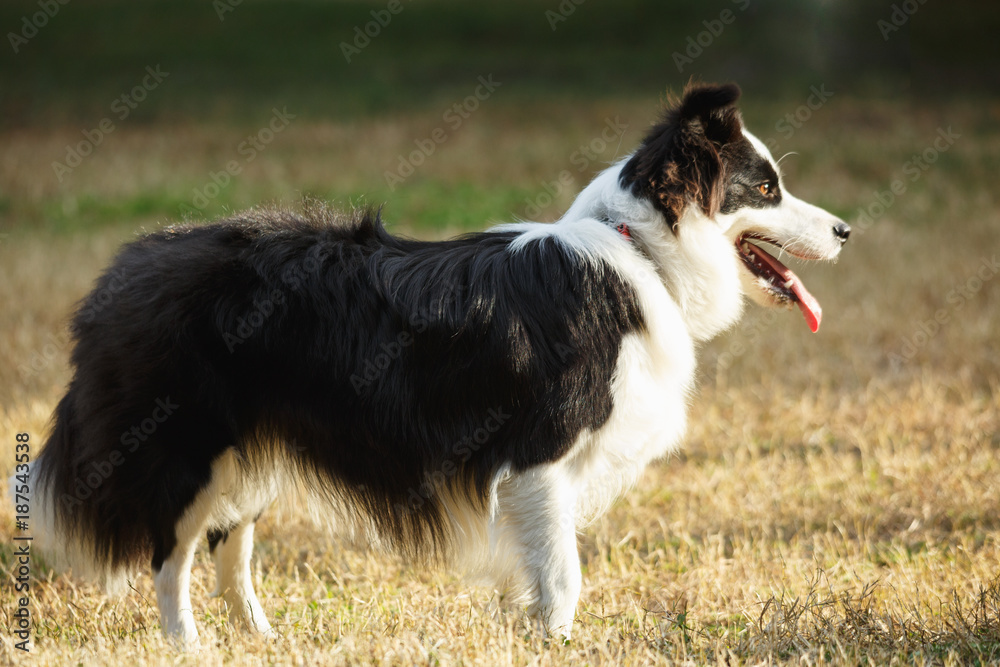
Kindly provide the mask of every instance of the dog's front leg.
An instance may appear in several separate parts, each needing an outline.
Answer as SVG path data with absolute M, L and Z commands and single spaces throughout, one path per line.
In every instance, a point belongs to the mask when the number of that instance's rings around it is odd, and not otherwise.
M 569 638 L 582 585 L 582 581 L 576 535 L 576 490 L 558 466 L 547 466 L 523 473 L 512 485 L 508 507 L 521 549 L 522 563 L 527 575 L 531 602 L 528 607 L 529 614 L 541 621 L 551 636 Z
M 536 612 L 545 625 L 547 632 L 554 637 L 570 638 L 576 607 L 581 593 L 582 579 L 575 531 L 574 527 L 562 528 L 552 533 L 550 543 L 532 554 L 538 585 L 538 602 Z

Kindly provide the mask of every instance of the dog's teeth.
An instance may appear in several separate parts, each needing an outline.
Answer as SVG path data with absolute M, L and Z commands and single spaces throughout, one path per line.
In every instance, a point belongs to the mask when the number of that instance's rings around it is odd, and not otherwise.
M 742 249 L 745 254 L 750 254 L 749 244 L 747 243 L 743 243 L 742 245 Z
M 783 286 L 787 289 L 791 289 L 794 284 L 794 280 L 789 279 L 787 282 L 783 283 Z

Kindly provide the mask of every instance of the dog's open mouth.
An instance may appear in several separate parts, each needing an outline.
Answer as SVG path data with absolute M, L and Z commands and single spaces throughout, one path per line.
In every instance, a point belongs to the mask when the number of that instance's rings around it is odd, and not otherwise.
M 764 290 L 772 295 L 778 303 L 796 303 L 801 310 L 812 332 L 818 331 L 822 317 L 822 310 L 818 301 L 811 295 L 797 275 L 759 245 L 762 242 L 781 247 L 776 242 L 748 231 L 741 235 L 736 242 L 742 260 L 750 272 L 758 278 L 757 282 Z M 786 252 L 790 252 L 785 248 L 781 248 Z

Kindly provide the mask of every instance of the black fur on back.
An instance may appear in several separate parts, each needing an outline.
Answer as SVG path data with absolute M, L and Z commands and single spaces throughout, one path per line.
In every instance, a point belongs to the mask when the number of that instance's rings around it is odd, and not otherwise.
M 230 448 L 247 464 L 272 460 L 278 449 L 293 458 L 306 480 L 365 514 L 390 544 L 407 552 L 436 546 L 447 536 L 439 493 L 423 494 L 430 479 L 482 507 L 493 475 L 506 463 L 518 471 L 563 457 L 583 429 L 599 429 L 612 411 L 611 383 L 622 337 L 645 327 L 635 293 L 610 266 L 585 261 L 554 239 L 540 239 L 514 254 L 508 249 L 514 233 L 479 233 L 444 242 L 422 242 L 390 236 L 372 211 L 346 219 L 318 205 L 299 213 L 257 209 L 210 225 L 169 227 L 126 245 L 81 305 L 72 323 L 74 377 L 55 413 L 55 427 L 41 458 L 42 474 L 55 501 L 61 529 L 94 545 L 97 561 L 114 567 L 133 566 L 150 556 L 157 569 L 175 546 L 174 524 L 209 479 L 212 462 Z M 101 471 L 113 470 L 85 495 L 79 482 Z M 216 543 L 229 527 L 215 527 Z M 469 439 L 488 431 L 485 443 Z

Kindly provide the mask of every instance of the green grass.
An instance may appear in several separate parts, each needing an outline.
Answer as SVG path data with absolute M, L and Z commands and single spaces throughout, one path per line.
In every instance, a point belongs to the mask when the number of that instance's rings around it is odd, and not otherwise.
M 537 193 L 525 188 L 502 186 L 491 187 L 467 181 L 449 182 L 431 180 L 415 183 L 394 193 L 383 187 L 374 187 L 369 190 L 347 191 L 332 189 L 303 190 L 302 198 L 316 198 L 331 202 L 344 209 L 369 207 L 380 208 L 389 223 L 418 232 L 449 230 L 453 232 L 476 231 L 491 223 L 509 222 L 512 212 L 525 207 L 525 199 Z M 260 204 L 276 203 L 293 206 L 299 204 L 288 192 L 250 193 L 238 186 L 221 189 L 220 194 L 199 208 L 194 191 L 205 191 L 202 183 L 185 191 L 176 189 L 145 191 L 136 195 L 113 199 L 86 194 L 46 202 L 39 212 L 40 221 L 31 229 L 61 234 L 88 232 L 107 225 L 132 225 L 137 221 L 149 221 L 154 224 L 208 221 L 229 215 L 253 203 Z M 0 215 L 5 209 L 0 204 Z

